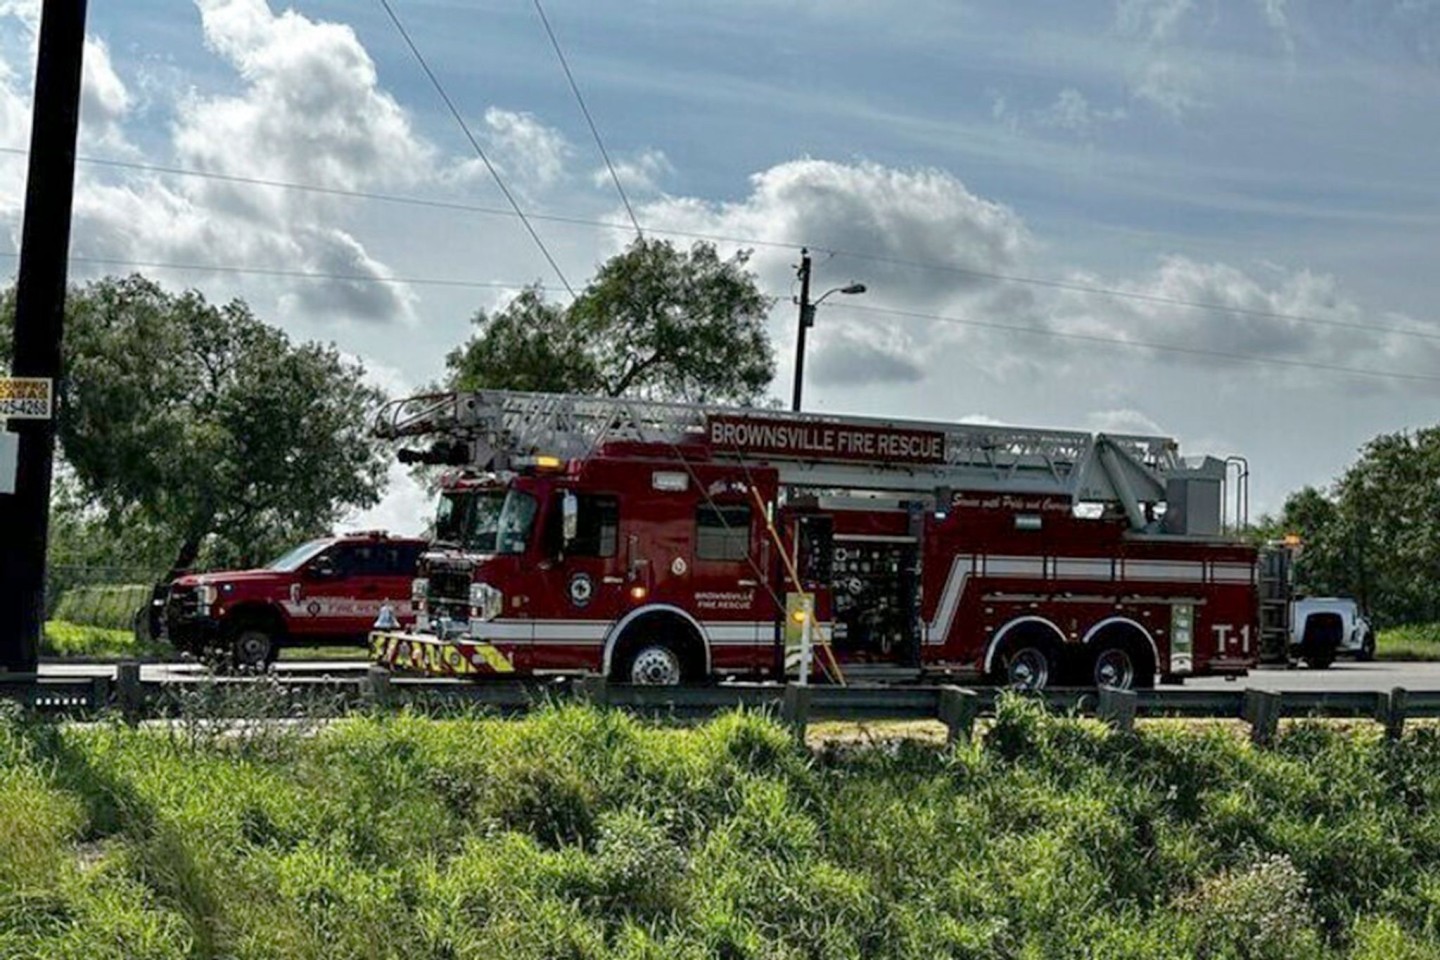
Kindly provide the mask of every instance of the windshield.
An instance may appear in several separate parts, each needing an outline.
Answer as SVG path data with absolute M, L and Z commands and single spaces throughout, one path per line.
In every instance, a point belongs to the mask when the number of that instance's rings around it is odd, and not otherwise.
M 316 539 L 308 542 L 294 548 L 267 564 L 264 569 L 281 572 L 293 572 L 332 543 L 332 539 Z
M 497 531 L 506 491 L 499 489 L 478 491 L 474 490 L 447 492 L 440 500 L 435 531 L 436 541 L 456 544 L 465 549 L 481 553 L 495 553 Z
M 523 552 L 528 544 L 537 508 L 537 500 L 529 494 L 516 490 L 511 490 L 506 496 L 500 515 L 497 538 L 497 552 L 504 554 L 518 554 Z

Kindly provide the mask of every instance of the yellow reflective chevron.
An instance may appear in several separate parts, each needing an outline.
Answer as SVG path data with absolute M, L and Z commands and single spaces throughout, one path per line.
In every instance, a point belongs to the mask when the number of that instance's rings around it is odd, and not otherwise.
M 514 673 L 514 664 L 499 650 L 489 643 L 466 641 L 448 642 L 431 636 L 388 631 L 371 632 L 369 639 L 372 660 L 395 670 L 443 676 L 471 676 L 490 673 Z

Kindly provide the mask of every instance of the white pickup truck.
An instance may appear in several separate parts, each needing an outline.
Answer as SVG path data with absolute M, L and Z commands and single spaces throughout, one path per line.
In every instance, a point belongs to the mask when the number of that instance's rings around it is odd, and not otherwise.
M 1291 602 L 1291 656 L 1302 659 L 1313 669 L 1329 668 L 1336 656 L 1351 656 L 1360 661 L 1373 660 L 1375 649 L 1374 631 L 1359 609 L 1358 603 L 1354 599 L 1331 597 L 1300 597 Z

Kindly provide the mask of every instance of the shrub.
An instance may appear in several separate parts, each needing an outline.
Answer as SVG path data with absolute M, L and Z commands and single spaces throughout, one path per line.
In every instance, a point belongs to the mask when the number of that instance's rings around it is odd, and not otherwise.
M 1200 956 L 1237 956 L 1291 960 L 1319 953 L 1309 902 L 1310 893 L 1304 874 L 1284 855 L 1264 855 L 1244 869 L 1227 870 L 1202 882 L 1195 891 L 1180 901 L 1180 908 L 1192 914 L 1200 935 Z

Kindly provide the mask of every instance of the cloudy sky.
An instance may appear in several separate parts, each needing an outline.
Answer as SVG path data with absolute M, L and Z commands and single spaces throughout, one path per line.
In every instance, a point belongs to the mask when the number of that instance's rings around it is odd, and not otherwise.
M 809 344 L 806 405 L 828 411 L 1175 435 L 1186 453 L 1244 454 L 1253 466 L 1252 509 L 1273 511 L 1295 487 L 1329 483 L 1373 434 L 1431 424 L 1440 394 L 1440 181 L 1440 1 L 1416 0 L 1115 0 L 1111 3 L 827 0 L 546 0 L 545 9 L 644 229 L 685 243 L 698 234 L 751 250 L 763 286 L 780 301 L 770 321 L 780 363 L 774 394 L 789 398 L 794 320 L 793 270 L 801 243 L 815 250 L 815 292 L 861 280 L 870 292 L 826 301 Z M 395 393 L 436 378 L 477 308 L 497 306 L 524 283 L 577 287 L 631 236 L 623 208 L 531 0 L 391 0 L 392 6 L 560 267 L 558 276 L 520 223 L 378 1 L 307 0 L 290 6 L 264 0 L 91 0 L 71 274 L 76 279 L 135 269 L 218 300 L 238 295 L 297 337 L 327 340 L 364 359 L 373 379 Z M 20 228 L 38 0 L 0 0 L 0 271 L 13 275 Z M 419 530 L 424 498 L 403 481 L 366 521 Z

